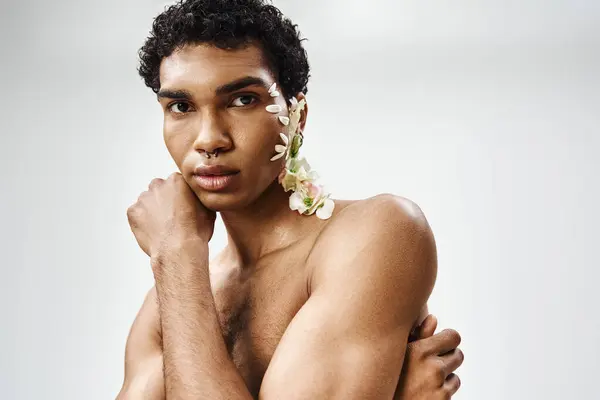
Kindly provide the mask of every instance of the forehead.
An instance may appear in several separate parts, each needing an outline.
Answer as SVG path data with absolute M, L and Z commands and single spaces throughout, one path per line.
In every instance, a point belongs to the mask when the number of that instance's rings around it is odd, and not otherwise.
M 178 88 L 195 86 L 199 88 L 211 89 L 223 84 L 245 76 L 255 76 L 268 81 L 273 80 L 272 73 L 269 68 L 262 51 L 258 46 L 251 44 L 243 48 L 226 50 L 207 44 L 187 45 L 162 60 L 160 67 L 159 74 L 161 88 Z

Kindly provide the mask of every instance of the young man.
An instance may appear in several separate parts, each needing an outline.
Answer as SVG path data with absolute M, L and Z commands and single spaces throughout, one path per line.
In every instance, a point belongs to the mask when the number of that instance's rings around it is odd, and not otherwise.
M 458 377 L 452 373 L 463 361 L 458 332 L 447 330 L 434 336 L 435 318 L 427 316 L 426 302 L 434 286 L 437 271 L 435 242 L 428 224 L 420 209 L 407 199 L 387 194 L 359 201 L 332 200 L 317 182 L 315 174 L 299 154 L 308 113 L 305 95 L 310 69 L 295 26 L 274 7 L 259 0 L 187 0 L 170 7 L 154 20 L 153 31 L 141 51 L 140 74 L 157 95 L 164 114 L 164 138 L 168 150 L 180 170 L 165 180 L 154 179 L 127 213 L 130 225 L 140 247 L 150 256 L 155 281 L 133 325 L 126 348 L 125 381 L 118 399 L 424 399 L 449 398 L 459 387 Z M 209 262 L 208 243 L 212 236 L 216 212 L 220 213 L 229 237 L 227 247 Z M 408 341 L 412 331 L 417 341 Z

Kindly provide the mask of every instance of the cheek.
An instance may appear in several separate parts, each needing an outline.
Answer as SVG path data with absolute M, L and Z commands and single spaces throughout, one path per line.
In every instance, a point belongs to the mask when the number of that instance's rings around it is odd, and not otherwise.
M 171 126 L 165 124 L 163 128 L 163 139 L 169 153 L 178 167 L 180 168 L 186 153 L 186 149 L 190 146 L 191 141 L 190 136 L 185 134 L 185 128 L 171 125 Z
M 284 126 L 278 121 L 277 116 L 264 111 L 262 113 L 259 111 L 256 116 L 249 121 L 245 121 L 237 127 L 236 132 L 239 132 L 236 142 L 239 149 L 244 149 L 245 153 L 257 158 L 254 162 L 276 164 L 275 162 L 271 162 L 270 159 L 275 153 L 275 145 L 282 141 L 278 133 L 284 132 Z

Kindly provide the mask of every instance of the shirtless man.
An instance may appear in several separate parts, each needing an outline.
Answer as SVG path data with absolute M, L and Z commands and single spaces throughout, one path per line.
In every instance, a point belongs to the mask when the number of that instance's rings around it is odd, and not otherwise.
M 152 35 L 141 50 L 140 74 L 156 93 L 163 112 L 165 145 L 180 171 L 165 179 L 154 179 L 127 212 L 129 223 L 140 247 L 150 258 L 155 280 L 133 325 L 126 346 L 124 383 L 117 399 L 406 399 L 447 399 L 459 389 L 459 379 L 453 372 L 463 361 L 458 332 L 449 329 L 435 335 L 435 317 L 424 318 L 437 273 L 435 241 L 422 211 L 409 200 L 388 193 L 357 201 L 331 200 L 314 181 L 308 166 L 297 157 L 308 114 L 305 95 L 309 69 L 296 27 L 274 7 L 259 0 L 187 0 L 170 7 L 155 19 Z M 227 247 L 209 262 L 208 243 L 213 234 L 216 212 L 220 213 L 228 234 Z

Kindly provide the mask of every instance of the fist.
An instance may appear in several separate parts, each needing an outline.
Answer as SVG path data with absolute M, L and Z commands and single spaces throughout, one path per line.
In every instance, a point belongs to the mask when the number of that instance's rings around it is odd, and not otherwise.
M 433 315 L 428 315 L 419 328 L 413 341 L 408 343 L 402 371 L 394 400 L 435 400 L 450 399 L 458 390 L 460 386 L 460 381 L 457 375 L 453 373 L 463 362 L 464 356 L 462 352 L 458 347 L 461 341 L 459 333 L 454 330 L 447 329 L 433 335 L 438 322 Z
M 127 215 L 130 226 L 141 249 L 152 258 L 165 246 L 178 244 L 189 239 L 203 239 L 207 244 L 213 234 L 216 214 L 202 205 L 180 173 L 174 173 L 165 180 L 157 178 L 153 179 L 149 185 L 149 189 L 141 194 L 136 202 L 128 208 Z

